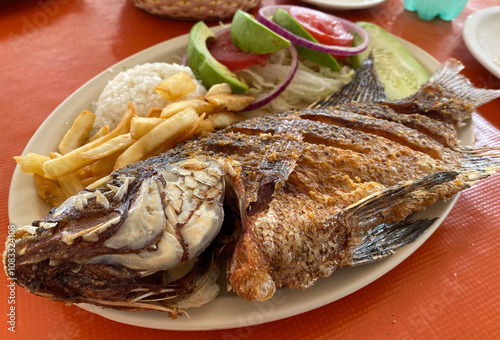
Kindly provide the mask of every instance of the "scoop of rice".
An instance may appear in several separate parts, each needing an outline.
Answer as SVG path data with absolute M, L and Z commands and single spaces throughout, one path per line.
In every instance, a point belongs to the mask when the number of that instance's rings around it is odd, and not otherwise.
M 127 105 L 130 101 L 134 104 L 137 116 L 146 116 L 152 108 L 162 108 L 171 102 L 158 95 L 154 90 L 156 85 L 162 80 L 179 72 L 184 71 L 193 79 L 197 86 L 196 90 L 182 99 L 194 99 L 204 95 L 207 91 L 202 84 L 196 80 L 194 75 L 189 67 L 183 66 L 177 64 L 161 63 L 146 63 L 134 67 L 119 73 L 114 79 L 110 80 L 100 95 L 99 99 L 93 104 L 93 111 L 96 115 L 96 119 L 94 125 L 94 131 L 105 125 L 109 125 L 111 129 L 116 126 L 127 109 Z

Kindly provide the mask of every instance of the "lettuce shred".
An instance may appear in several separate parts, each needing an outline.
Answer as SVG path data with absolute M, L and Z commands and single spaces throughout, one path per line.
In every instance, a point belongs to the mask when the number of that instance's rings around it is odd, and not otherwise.
M 328 68 L 320 66 L 307 60 L 300 59 L 298 68 L 289 86 L 276 98 L 262 108 L 262 110 L 270 112 L 302 108 L 337 91 L 344 85 L 350 82 L 354 74 L 354 70 L 348 66 L 343 66 L 337 71 L 333 71 Z M 291 58 L 286 50 L 283 50 L 272 54 L 270 58 L 265 66 L 255 65 L 238 72 L 237 75 L 245 80 L 250 87 L 248 93 L 258 97 L 264 95 L 273 89 L 286 78 L 291 62 Z

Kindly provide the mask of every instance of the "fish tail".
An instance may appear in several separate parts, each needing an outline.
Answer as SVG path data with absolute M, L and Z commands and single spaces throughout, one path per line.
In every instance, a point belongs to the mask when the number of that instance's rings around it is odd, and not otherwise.
M 336 217 L 342 220 L 347 224 L 356 224 L 364 231 L 380 224 L 394 222 L 396 219 L 388 220 L 388 217 L 393 219 L 396 213 L 400 215 L 406 214 L 403 218 L 399 218 L 399 222 L 413 212 L 421 210 L 426 206 L 430 205 L 439 200 L 450 198 L 451 196 L 460 191 L 468 188 L 478 181 L 486 178 L 492 175 L 500 168 L 500 164 L 493 164 L 481 168 L 465 169 L 454 171 L 440 171 L 415 180 L 405 181 L 368 196 L 339 212 Z
M 455 94 L 457 97 L 470 103 L 476 108 L 493 100 L 500 97 L 500 90 L 495 90 L 479 88 L 475 87 L 467 78 L 459 74 L 464 68 L 463 64 L 458 60 L 451 58 L 442 64 L 436 71 L 429 80 L 427 84 L 437 85 Z
M 351 266 L 357 266 L 367 264 L 373 262 L 378 261 L 395 253 L 395 249 L 407 244 L 411 243 L 420 237 L 438 218 L 431 219 L 407 220 L 401 222 L 387 223 L 380 224 L 368 230 L 361 238 L 361 244 L 354 249 Z
M 348 266 L 356 266 L 380 260 L 394 253 L 395 249 L 414 241 L 428 229 L 436 219 L 424 219 L 412 221 L 409 216 L 414 212 L 418 211 L 440 199 L 448 197 L 467 186 L 463 181 L 461 186 L 455 181 L 461 174 L 456 171 L 444 171 L 435 173 L 419 179 L 403 182 L 366 197 L 343 210 L 336 215 L 337 222 L 358 234 L 352 239 L 356 242 L 352 245 L 352 259 L 348 262 Z
M 411 220 L 409 216 L 413 213 L 439 200 L 449 198 L 454 194 L 475 184 L 476 182 L 492 175 L 500 166 L 498 162 L 484 167 L 457 171 L 444 171 L 434 173 L 422 178 L 401 183 L 368 196 L 343 210 L 335 217 L 341 220 L 343 224 L 352 228 L 358 227 L 360 234 L 352 252 L 353 256 L 350 265 L 355 266 L 377 261 L 393 254 L 395 249 L 416 240 L 432 225 L 437 218 L 429 219 Z
M 463 171 L 467 172 L 486 173 L 491 174 L 500 168 L 500 147 L 477 147 L 474 146 L 470 147 L 461 147 L 462 169 Z
M 469 171 L 463 171 L 463 173 L 467 178 L 466 183 L 468 187 L 470 187 L 476 184 L 477 182 L 493 175 L 500 167 L 499 165 L 493 165 L 495 166 L 490 166 L 479 169 L 477 169 Z
M 402 205 L 413 205 L 417 206 L 421 205 L 421 200 L 437 187 L 454 181 L 460 174 L 458 171 L 441 171 L 429 175 L 419 179 L 403 182 L 368 196 L 361 200 L 353 204 L 340 212 L 337 217 L 343 220 L 347 223 L 355 223 L 365 230 L 382 223 L 387 223 L 392 221 L 385 221 L 385 216 L 389 215 L 391 210 Z

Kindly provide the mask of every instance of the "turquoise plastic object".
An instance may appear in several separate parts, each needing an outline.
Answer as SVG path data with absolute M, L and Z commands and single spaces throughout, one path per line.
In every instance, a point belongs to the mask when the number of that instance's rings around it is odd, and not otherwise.
M 404 5 L 407 10 L 412 11 L 416 11 L 419 17 L 424 20 L 431 20 L 438 16 L 444 20 L 448 21 L 453 19 L 461 13 L 465 6 L 468 0 L 404 0 Z

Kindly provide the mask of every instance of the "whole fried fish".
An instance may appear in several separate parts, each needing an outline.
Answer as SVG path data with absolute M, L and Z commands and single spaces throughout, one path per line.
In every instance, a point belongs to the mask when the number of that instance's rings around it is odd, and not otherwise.
M 447 199 L 493 173 L 500 165 L 500 157 L 493 148 L 460 147 L 456 131 L 477 107 L 500 96 L 500 92 L 475 88 L 459 73 L 462 67 L 457 60 L 448 60 L 414 96 L 388 103 L 369 58 L 357 72 L 352 82 L 338 93 L 303 110 L 281 113 L 242 121 L 221 131 L 188 141 L 165 153 L 120 169 L 99 184 L 82 191 L 51 211 L 47 217 L 16 230 L 16 282 L 35 294 L 70 303 L 85 302 L 116 309 L 165 311 L 175 318 L 187 308 L 200 306 L 217 296 L 219 268 L 214 258 L 223 250 L 230 253 L 227 269 L 228 287 L 246 300 L 263 301 L 272 297 L 276 289 L 284 286 L 303 289 L 311 286 L 318 278 L 330 276 L 336 269 L 368 263 L 392 254 L 393 249 L 414 240 L 432 224 L 433 220 L 409 220 L 408 216 L 440 200 Z M 225 210 L 228 215 L 229 227 L 222 227 Z

